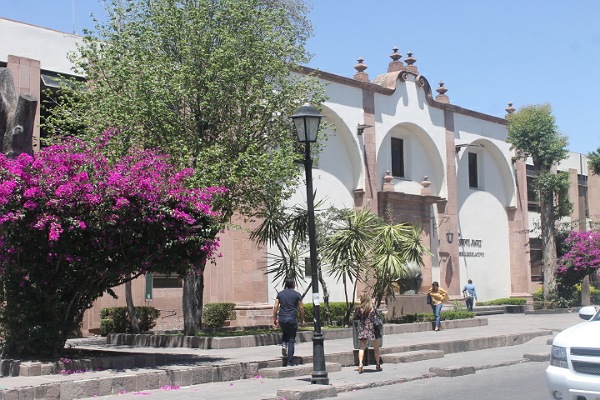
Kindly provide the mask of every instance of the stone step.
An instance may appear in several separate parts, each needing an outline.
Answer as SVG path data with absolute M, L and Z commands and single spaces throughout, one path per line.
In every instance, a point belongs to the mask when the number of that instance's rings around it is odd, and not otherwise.
M 267 378 L 275 379 L 279 379 L 300 376 L 311 375 L 313 367 L 313 364 L 299 364 L 295 366 L 274 367 L 266 368 L 262 368 L 258 370 L 258 375 Z M 341 364 L 337 363 L 326 363 L 326 369 L 328 373 L 337 372 L 342 370 Z
M 428 370 L 437 376 L 444 377 L 451 377 L 462 376 L 471 374 L 475 374 L 475 368 L 472 366 L 452 366 L 443 368 L 432 367 Z
M 444 352 L 440 350 L 418 350 L 416 351 L 411 351 L 400 353 L 383 354 L 381 357 L 383 363 L 407 363 L 431 359 L 444 358 Z

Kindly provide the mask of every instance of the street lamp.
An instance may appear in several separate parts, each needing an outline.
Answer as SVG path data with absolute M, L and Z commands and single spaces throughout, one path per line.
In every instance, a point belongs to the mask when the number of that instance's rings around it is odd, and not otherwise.
M 318 283 L 317 266 L 316 230 L 315 226 L 312 169 L 313 162 L 310 151 L 310 144 L 316 142 L 320 123 L 322 116 L 316 108 L 307 103 L 296 110 L 295 114 L 291 116 L 295 125 L 299 141 L 305 144 L 305 152 L 304 161 L 306 180 L 307 197 L 308 219 L 308 227 L 311 273 L 314 327 L 313 334 L 313 369 L 311 379 L 311 384 L 319 384 L 328 385 L 329 381 L 326 369 L 323 343 L 324 339 L 321 331 L 320 314 L 319 281 Z

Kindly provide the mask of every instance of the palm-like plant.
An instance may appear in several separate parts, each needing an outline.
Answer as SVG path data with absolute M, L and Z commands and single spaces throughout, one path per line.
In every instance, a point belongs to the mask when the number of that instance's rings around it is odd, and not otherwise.
M 374 279 L 374 283 L 372 287 L 373 293 L 377 306 L 379 306 L 385 296 L 394 298 L 395 294 L 395 290 L 394 283 L 399 279 L 407 277 L 410 271 L 409 266 L 412 264 L 422 268 L 423 264 L 422 254 L 430 254 L 429 250 L 421 243 L 420 237 L 422 232 L 422 228 L 401 224 L 386 224 L 376 228 L 375 244 L 371 250 L 371 259 L 369 271 L 373 274 Z
M 349 212 L 346 218 L 342 220 L 339 226 L 334 229 L 334 233 L 326 239 L 322 254 L 329 268 L 329 274 L 343 283 L 346 303 L 346 314 L 344 320 L 344 325 L 349 323 L 351 307 L 355 300 L 356 286 L 361 277 L 362 267 L 365 263 L 370 249 L 373 245 L 373 233 L 375 229 L 381 222 L 380 218 L 366 209 Z M 348 283 L 353 283 L 352 302 L 348 298 Z
M 394 285 L 397 280 L 407 276 L 410 271 L 410 265 L 423 266 L 422 255 L 431 253 L 421 242 L 421 228 L 403 224 L 396 224 L 388 222 L 366 209 L 356 211 L 350 211 L 346 217 L 327 239 L 322 252 L 329 267 L 329 274 L 343 283 L 346 298 L 347 310 L 345 324 L 349 323 L 351 307 L 355 300 L 356 289 L 358 281 L 365 280 L 370 283 L 378 307 L 385 296 L 394 297 L 395 293 Z M 353 283 L 352 303 L 348 296 L 348 283 Z
M 290 276 L 297 283 L 305 281 L 302 261 L 302 255 L 306 254 L 308 246 L 308 214 L 307 207 L 296 205 L 290 211 L 286 211 L 283 205 L 270 199 L 265 199 L 263 211 L 254 215 L 262 220 L 261 224 L 251 232 L 250 238 L 259 244 L 264 245 L 269 244 L 277 247 L 278 253 L 269 253 L 273 260 L 267 267 L 266 273 L 273 274 L 273 282 L 283 281 Z M 329 295 L 326 283 L 322 276 L 320 262 L 316 267 L 319 281 L 323 290 L 323 297 L 325 305 L 325 312 L 330 325 L 331 321 L 329 306 Z M 315 203 L 315 211 L 319 211 L 322 201 Z M 312 283 L 304 291 L 303 296 L 311 289 Z
M 262 211 L 255 215 L 262 220 L 258 227 L 251 232 L 250 238 L 260 245 L 273 245 L 278 249 L 278 253 L 268 253 L 274 258 L 267 268 L 267 273 L 274 273 L 273 281 L 284 281 L 289 277 L 293 278 L 297 283 L 304 280 L 299 256 L 306 251 L 305 239 L 308 225 L 306 211 L 297 206 L 293 208 L 293 212 L 289 213 L 279 203 L 266 200 Z

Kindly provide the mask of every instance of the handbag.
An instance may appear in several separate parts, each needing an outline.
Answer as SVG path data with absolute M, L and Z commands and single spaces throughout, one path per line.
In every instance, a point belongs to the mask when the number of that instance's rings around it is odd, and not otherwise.
M 383 321 L 380 315 L 378 310 L 375 310 L 375 311 L 373 319 L 373 323 L 375 338 L 381 338 L 381 337 L 383 330 Z
M 427 299 L 426 300 L 428 305 L 431 305 L 432 303 L 432 299 L 430 294 L 428 292 L 427 297 Z
M 465 299 L 469 299 L 473 297 L 472 296 L 468 290 L 466 290 L 463 292 L 464 296 Z

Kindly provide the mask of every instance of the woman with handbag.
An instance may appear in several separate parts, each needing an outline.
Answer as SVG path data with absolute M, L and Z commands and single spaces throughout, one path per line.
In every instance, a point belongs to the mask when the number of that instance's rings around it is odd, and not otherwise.
M 355 312 L 354 319 L 359 321 L 358 333 L 359 345 L 358 359 L 359 361 L 358 372 L 363 374 L 363 368 L 364 352 L 368 345 L 368 341 L 371 340 L 373 344 L 374 351 L 376 362 L 376 370 L 381 372 L 379 339 L 381 336 L 381 331 L 377 332 L 375 326 L 381 322 L 381 318 L 378 314 L 377 310 L 373 306 L 371 298 L 368 293 L 361 294 L 359 299 L 360 303 Z
M 439 287 L 439 283 L 436 281 L 434 281 L 431 287 L 428 291 L 428 302 L 430 301 L 431 306 L 435 321 L 434 322 L 435 327 L 434 330 L 439 332 L 441 329 L 441 322 L 440 315 L 444 300 L 445 302 L 449 297 L 447 291 Z

